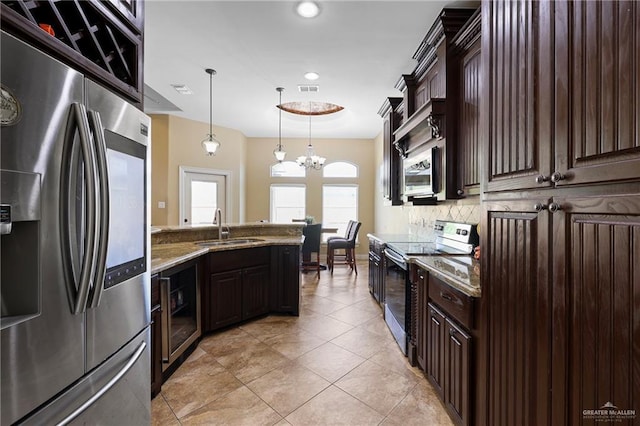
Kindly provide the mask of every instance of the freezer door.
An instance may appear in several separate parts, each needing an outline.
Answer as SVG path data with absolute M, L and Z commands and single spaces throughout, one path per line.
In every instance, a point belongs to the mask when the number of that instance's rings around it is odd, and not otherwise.
M 108 232 L 103 232 L 106 237 L 105 270 L 106 281 L 99 282 L 95 293 L 91 295 L 90 305 L 87 311 L 87 359 L 88 369 L 97 366 L 150 323 L 150 274 L 149 269 L 150 243 L 149 231 L 150 215 L 149 203 L 150 161 L 149 151 L 150 119 L 142 112 L 115 95 L 89 80 L 86 80 L 87 106 L 91 130 L 95 140 L 104 139 L 106 150 L 108 189 L 108 221 L 104 225 Z
M 64 150 L 78 142 L 73 104 L 83 101 L 83 76 L 78 73 L 3 32 L 0 36 L 1 51 L 2 121 L 0 145 L 1 204 L 11 205 L 12 231 L 1 236 L 1 281 L 2 319 L 0 347 L 1 424 L 10 424 L 23 417 L 82 376 L 85 370 L 85 330 L 83 314 L 73 314 L 78 285 L 68 278 L 73 275 L 62 256 L 64 243 L 83 245 L 83 241 L 69 241 L 69 235 L 62 232 L 63 223 L 69 224 L 69 219 L 63 212 L 61 197 L 61 183 L 70 170 L 62 170 L 69 152 Z
M 24 421 L 24 425 L 112 425 L 116 426 L 129 425 L 150 425 L 150 381 L 149 377 L 150 365 L 150 329 L 147 328 L 106 362 L 71 388 Z

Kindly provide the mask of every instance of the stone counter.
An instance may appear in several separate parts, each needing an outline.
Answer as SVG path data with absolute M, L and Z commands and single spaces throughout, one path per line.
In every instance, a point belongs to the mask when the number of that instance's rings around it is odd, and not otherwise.
M 151 273 L 155 274 L 172 267 L 210 252 L 225 251 L 265 246 L 282 245 L 299 245 L 302 241 L 302 229 L 305 224 L 278 224 L 257 223 L 253 224 L 223 224 L 223 229 L 229 229 L 230 235 L 229 242 L 239 239 L 248 238 L 255 238 L 260 240 L 235 244 L 227 244 L 220 246 L 202 247 L 196 243 L 204 241 L 217 240 L 218 234 L 218 227 L 213 225 L 197 226 L 180 226 L 154 227 L 151 237 Z
M 471 297 L 477 298 L 481 296 L 480 273 L 480 262 L 471 258 L 472 265 L 467 268 L 469 283 L 465 282 L 454 275 L 447 272 L 442 266 L 438 264 L 438 260 L 442 258 L 450 259 L 454 261 L 462 256 L 411 256 L 408 263 L 413 263 L 422 268 L 427 270 L 442 280 L 447 284 L 452 287 Z

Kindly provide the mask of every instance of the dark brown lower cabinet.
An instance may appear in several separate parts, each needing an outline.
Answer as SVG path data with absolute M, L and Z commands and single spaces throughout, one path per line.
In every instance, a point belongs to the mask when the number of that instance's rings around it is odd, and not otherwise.
M 151 396 L 152 398 L 161 391 L 162 378 L 162 313 L 160 301 L 160 290 L 159 275 L 154 275 L 151 279 L 151 347 L 150 353 L 151 355 Z
M 300 246 L 273 246 L 271 254 L 271 268 L 270 311 L 276 313 L 287 313 L 295 315 L 299 315 L 300 289 L 300 273 L 299 269 L 300 259 Z
M 471 375 L 470 369 L 471 345 L 472 337 L 464 330 L 449 319 L 445 318 L 444 334 L 445 340 L 444 349 L 444 369 L 445 373 L 444 398 L 445 405 L 451 415 L 457 424 L 464 425 L 470 424 L 470 381 Z
M 368 283 L 369 291 L 376 301 L 382 306 L 384 302 L 384 283 L 383 279 L 384 269 L 383 271 L 384 244 L 375 239 L 369 238 L 369 270 Z
M 427 355 L 429 350 L 428 345 L 428 333 L 431 319 L 428 306 L 428 281 L 427 283 L 428 272 L 420 268 L 417 268 L 412 284 L 415 285 L 416 297 L 416 302 L 411 307 L 416 317 L 415 340 L 416 354 L 416 360 L 420 369 L 427 372 Z
M 251 267 L 242 270 L 242 319 L 246 319 L 269 313 L 269 275 L 270 269 L 267 264 L 262 266 Z
M 427 367 L 425 371 L 427 377 L 432 384 L 439 395 L 442 398 L 444 394 L 445 364 L 445 316 L 433 304 L 428 304 L 428 312 L 427 351 Z
M 242 320 L 242 270 L 236 270 L 225 272 L 210 274 L 209 287 L 209 330 L 214 330 L 229 325 L 233 324 Z

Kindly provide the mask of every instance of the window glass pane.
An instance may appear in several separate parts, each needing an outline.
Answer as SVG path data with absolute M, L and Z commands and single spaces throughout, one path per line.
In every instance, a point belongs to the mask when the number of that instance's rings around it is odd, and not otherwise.
M 192 224 L 213 223 L 216 209 L 217 209 L 217 182 L 197 181 L 191 181 L 191 197 L 192 201 L 191 208 L 191 220 Z
M 347 225 L 350 220 L 357 220 L 358 202 L 358 185 L 323 185 L 323 211 L 322 222 L 324 228 L 338 228 L 338 235 L 345 235 Z M 326 240 L 330 235 L 323 234 L 323 239 Z
M 271 177 L 305 177 L 306 173 L 306 170 L 295 162 L 291 161 L 284 161 L 281 163 L 277 163 L 271 166 Z
M 306 189 L 304 185 L 271 185 L 271 214 L 270 221 L 274 223 L 292 223 L 293 219 L 305 219 L 305 203 Z
M 357 167 L 353 164 L 346 162 L 334 162 L 324 166 L 323 171 L 323 177 L 358 177 L 358 171 Z

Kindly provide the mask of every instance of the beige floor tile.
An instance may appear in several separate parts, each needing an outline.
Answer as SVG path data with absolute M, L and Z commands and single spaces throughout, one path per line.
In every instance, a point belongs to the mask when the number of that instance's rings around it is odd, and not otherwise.
M 326 340 L 330 340 L 354 328 L 354 326 L 327 316 L 323 316 L 305 321 L 301 321 L 300 326 L 314 335 Z
M 409 378 L 372 362 L 367 361 L 354 369 L 335 383 L 336 386 L 368 405 L 384 416 L 385 416 L 416 386 L 417 378 Z
M 343 308 L 347 305 L 334 300 L 331 300 L 325 297 L 315 295 L 306 298 L 302 300 L 301 305 L 301 309 L 307 309 L 316 312 L 316 313 L 325 315 Z
M 410 425 L 421 426 L 425 425 L 442 426 L 449 426 L 453 425 L 438 397 L 431 386 L 425 380 L 416 386 L 389 414 L 383 423 L 385 425 L 403 426 Z
M 376 300 L 367 291 L 368 297 L 357 303 L 352 306 L 358 309 L 367 311 L 382 315 L 383 310 Z
M 395 344 L 388 345 L 368 359 L 371 361 L 379 365 L 392 370 L 397 373 L 410 378 L 417 378 L 424 379 L 424 373 L 419 368 L 411 366 L 408 360 L 408 358 L 403 355 L 398 345 L 394 343 Z
M 246 349 L 260 343 L 260 341 L 245 331 L 239 328 L 236 328 L 206 336 L 197 346 L 215 357 L 223 357 Z
M 228 372 L 224 372 L 213 376 L 203 376 L 196 374 L 187 374 L 176 377 L 172 376 L 169 380 L 162 385 L 162 394 L 169 405 L 178 418 L 180 418 L 216 399 L 228 393 L 241 387 L 242 383 L 233 375 Z
M 227 426 L 236 425 L 256 426 L 263 425 L 274 425 L 282 419 L 275 411 L 248 389 L 244 386 L 242 387 L 180 419 L 182 425 L 223 425 Z
M 311 334 L 311 333 L 303 329 L 298 330 L 275 336 L 265 339 L 263 343 L 282 354 L 288 358 L 293 360 L 306 353 L 318 347 L 326 342 L 326 340 Z
M 263 343 L 258 343 L 241 351 L 235 352 L 215 359 L 226 368 L 232 374 L 245 384 L 288 362 L 288 358 Z
M 298 358 L 298 362 L 329 381 L 334 382 L 365 361 L 365 358 L 359 356 L 349 351 L 329 342 L 313 350 Z
M 286 416 L 326 388 L 330 385 L 330 383 L 310 370 L 294 362 L 282 366 L 247 384 L 251 390 L 282 416 Z
M 336 292 L 330 295 L 326 296 L 326 299 L 344 304 L 344 305 L 349 306 L 360 302 L 371 296 L 367 292 L 351 291 L 346 291 L 342 292 Z
M 358 309 L 353 306 L 348 306 L 348 307 L 332 312 L 329 316 L 352 325 L 356 326 L 364 323 L 377 317 L 381 317 L 382 316 L 381 312 L 375 312 L 363 310 Z
M 368 331 L 360 327 L 356 327 L 351 330 L 331 340 L 331 342 L 363 357 L 368 358 L 382 350 L 387 342 L 384 337 Z
M 172 378 L 176 378 L 186 374 L 196 374 L 204 376 L 211 376 L 226 371 L 224 366 L 218 363 L 212 355 L 205 351 L 201 347 L 197 347 L 189 356 L 185 362 L 173 373 Z
M 270 321 L 259 320 L 242 325 L 240 328 L 248 333 L 252 336 L 261 341 L 268 339 L 275 336 L 293 331 L 298 330 L 299 326 L 293 321 L 286 317 L 268 317 Z
M 285 418 L 290 423 L 295 426 L 299 426 L 307 425 L 311 426 L 336 425 L 362 426 L 379 424 L 384 417 L 360 401 L 334 386 L 331 386 Z
M 173 412 L 165 400 L 162 395 L 158 394 L 151 402 L 151 416 L 152 420 L 151 425 L 154 426 L 179 426 L 180 424 L 178 420 Z

